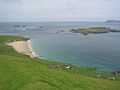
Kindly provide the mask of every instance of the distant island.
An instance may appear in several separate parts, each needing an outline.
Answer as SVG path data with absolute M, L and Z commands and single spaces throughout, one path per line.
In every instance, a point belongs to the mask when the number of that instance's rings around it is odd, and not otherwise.
M 106 23 L 120 23 L 120 20 L 107 20 Z
M 120 32 L 120 30 L 112 29 L 111 29 L 108 27 L 93 27 L 89 28 L 85 28 L 77 29 L 72 29 L 71 32 L 78 33 L 82 33 L 83 35 L 94 34 L 99 34 L 113 32 Z

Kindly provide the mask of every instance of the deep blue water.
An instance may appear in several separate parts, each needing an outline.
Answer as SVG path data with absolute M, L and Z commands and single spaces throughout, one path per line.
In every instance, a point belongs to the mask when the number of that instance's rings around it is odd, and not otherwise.
M 96 27 L 101 26 L 109 27 L 111 28 L 120 29 L 120 23 L 113 23 L 93 22 L 18 22 L 20 23 L 16 22 L 12 23 L 8 22 L 10 23 L 0 23 L 0 34 L 16 35 L 20 35 L 25 36 L 31 38 L 32 44 L 32 46 L 36 54 L 40 56 L 45 59 L 50 60 L 62 62 L 66 63 L 70 63 L 79 66 L 84 66 L 97 68 L 98 70 L 109 71 L 113 71 L 120 70 L 120 33 L 116 33 L 96 34 L 90 34 L 86 36 L 85 36 L 81 34 L 73 33 L 70 32 L 71 29 L 80 28 L 84 28 L 96 26 Z M 20 27 L 14 27 L 14 25 L 20 25 Z M 22 25 L 26 25 L 26 27 L 22 27 Z M 61 32 L 61 30 L 64 30 L 64 32 Z M 42 29 L 41 27 L 42 25 Z

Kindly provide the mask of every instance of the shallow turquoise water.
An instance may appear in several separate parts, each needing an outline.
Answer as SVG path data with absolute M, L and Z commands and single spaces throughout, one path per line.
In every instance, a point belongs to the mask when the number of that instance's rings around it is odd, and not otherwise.
M 120 28 L 120 24 L 118 23 L 74 23 L 52 23 L 48 22 L 50 23 L 0 23 L 0 34 L 4 34 L 21 35 L 28 37 L 30 37 L 32 42 L 32 46 L 36 54 L 40 56 L 45 59 L 62 62 L 69 63 L 79 66 L 85 66 L 97 68 L 98 70 L 111 71 L 120 70 L 120 33 L 116 33 L 98 34 L 90 34 L 86 36 L 85 36 L 81 34 L 72 33 L 71 34 L 70 29 L 84 27 L 84 28 L 94 26 L 105 26 L 118 29 Z M 21 25 L 25 24 L 26 26 L 25 28 L 21 27 L 17 28 L 13 27 L 14 24 L 18 24 Z M 61 30 L 64 30 L 64 32 L 61 32 Z M 43 26 L 41 29 L 40 26 Z

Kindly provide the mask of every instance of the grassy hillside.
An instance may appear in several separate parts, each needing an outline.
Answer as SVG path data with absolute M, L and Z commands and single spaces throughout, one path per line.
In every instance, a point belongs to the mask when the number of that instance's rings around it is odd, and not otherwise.
M 6 42 L 8 42 L 16 40 L 26 40 L 25 38 L 17 36 L 0 36 L 0 90 L 120 90 L 120 83 L 119 76 L 114 80 L 109 80 L 107 79 L 112 77 L 111 74 L 110 74 L 103 72 L 98 72 L 94 69 L 88 68 L 80 68 L 70 65 L 70 69 L 67 69 L 65 68 L 66 64 L 55 62 L 51 62 L 46 60 L 36 59 L 30 58 L 29 56 L 18 53 L 9 46 L 5 45 Z M 96 75 L 101 75 L 101 78 L 96 78 Z

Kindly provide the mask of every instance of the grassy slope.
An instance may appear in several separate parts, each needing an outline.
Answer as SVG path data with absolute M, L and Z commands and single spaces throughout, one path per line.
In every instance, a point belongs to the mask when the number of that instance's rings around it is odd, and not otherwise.
M 99 73 L 103 74 L 104 78 L 105 78 L 111 75 L 108 74 L 103 72 L 97 72 L 93 69 L 87 68 L 79 68 L 71 65 L 72 68 L 68 70 L 65 70 L 64 67 L 65 64 L 55 62 L 51 62 L 44 60 L 33 59 L 28 56 L 21 54 L 18 53 L 11 48 L 11 47 L 4 44 L 7 41 L 12 41 L 15 39 L 19 40 L 23 40 L 23 38 L 22 37 L 8 36 L 0 36 L 0 90 L 119 90 L 120 88 L 120 83 L 119 79 L 114 81 L 105 79 L 99 79 L 95 78 L 96 73 Z M 56 67 L 58 68 L 53 68 Z

